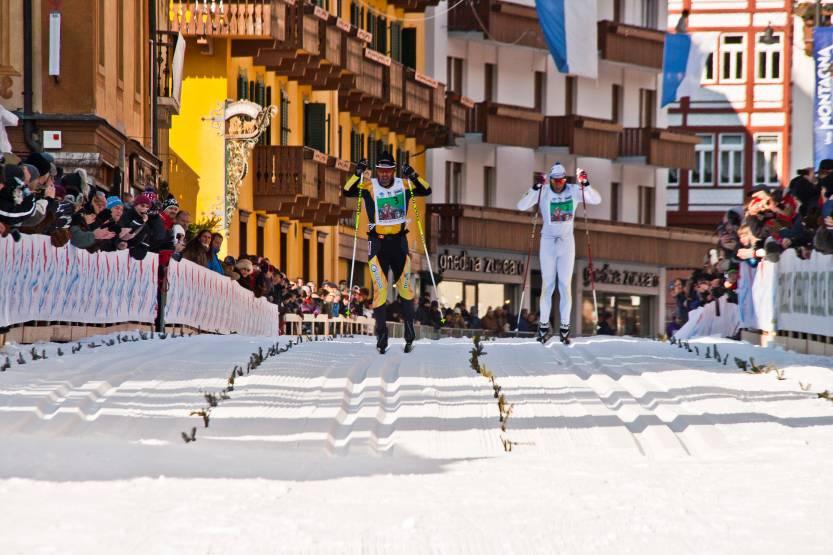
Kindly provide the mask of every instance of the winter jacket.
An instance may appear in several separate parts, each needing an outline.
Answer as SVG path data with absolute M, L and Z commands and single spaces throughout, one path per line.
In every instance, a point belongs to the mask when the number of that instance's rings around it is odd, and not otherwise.
M 212 270 L 222 275 L 226 275 L 224 269 L 217 255 L 218 250 L 211 247 L 208 257 L 208 262 L 207 267 Z

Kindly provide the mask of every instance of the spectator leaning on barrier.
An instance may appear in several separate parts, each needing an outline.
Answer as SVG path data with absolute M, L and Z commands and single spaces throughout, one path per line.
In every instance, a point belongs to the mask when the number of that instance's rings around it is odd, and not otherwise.
M 223 242 L 223 235 L 219 233 L 212 233 L 208 257 L 208 268 L 222 275 L 226 275 L 224 268 L 218 257 L 219 252 Z M 174 229 L 181 228 L 180 224 L 175 224 Z M 183 238 L 184 236 L 184 229 L 183 231 Z
M 238 281 L 239 284 L 246 289 L 253 291 L 255 285 L 254 266 L 250 260 L 246 258 L 242 258 L 236 262 L 235 268 L 240 277 Z
M 821 254 L 833 254 L 833 199 L 825 201 L 821 211 L 822 223 L 816 231 L 814 238 L 814 246 Z

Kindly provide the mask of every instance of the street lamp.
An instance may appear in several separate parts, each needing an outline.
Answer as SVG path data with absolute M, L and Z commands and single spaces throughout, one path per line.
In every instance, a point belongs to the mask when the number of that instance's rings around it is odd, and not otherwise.
M 768 23 L 763 35 L 758 39 L 761 44 L 769 45 L 776 44 L 780 42 L 780 38 L 774 35 L 774 31 L 770 23 Z

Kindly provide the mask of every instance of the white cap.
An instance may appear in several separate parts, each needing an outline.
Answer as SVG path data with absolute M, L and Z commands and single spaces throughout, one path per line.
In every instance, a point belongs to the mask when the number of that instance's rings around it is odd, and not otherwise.
M 566 171 L 564 167 L 559 163 L 555 163 L 557 164 L 553 165 L 550 171 L 549 177 L 559 179 L 566 178 Z

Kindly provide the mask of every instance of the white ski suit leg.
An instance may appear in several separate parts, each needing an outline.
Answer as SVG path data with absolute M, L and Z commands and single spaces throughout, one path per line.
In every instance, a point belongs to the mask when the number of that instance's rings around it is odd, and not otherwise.
M 560 299 L 559 308 L 561 326 L 569 326 L 572 305 L 571 290 L 571 284 L 575 260 L 575 242 L 573 234 L 555 238 L 542 237 L 539 252 L 543 284 L 540 302 L 540 321 L 548 323 L 550 319 L 552 296 L 557 282 Z

